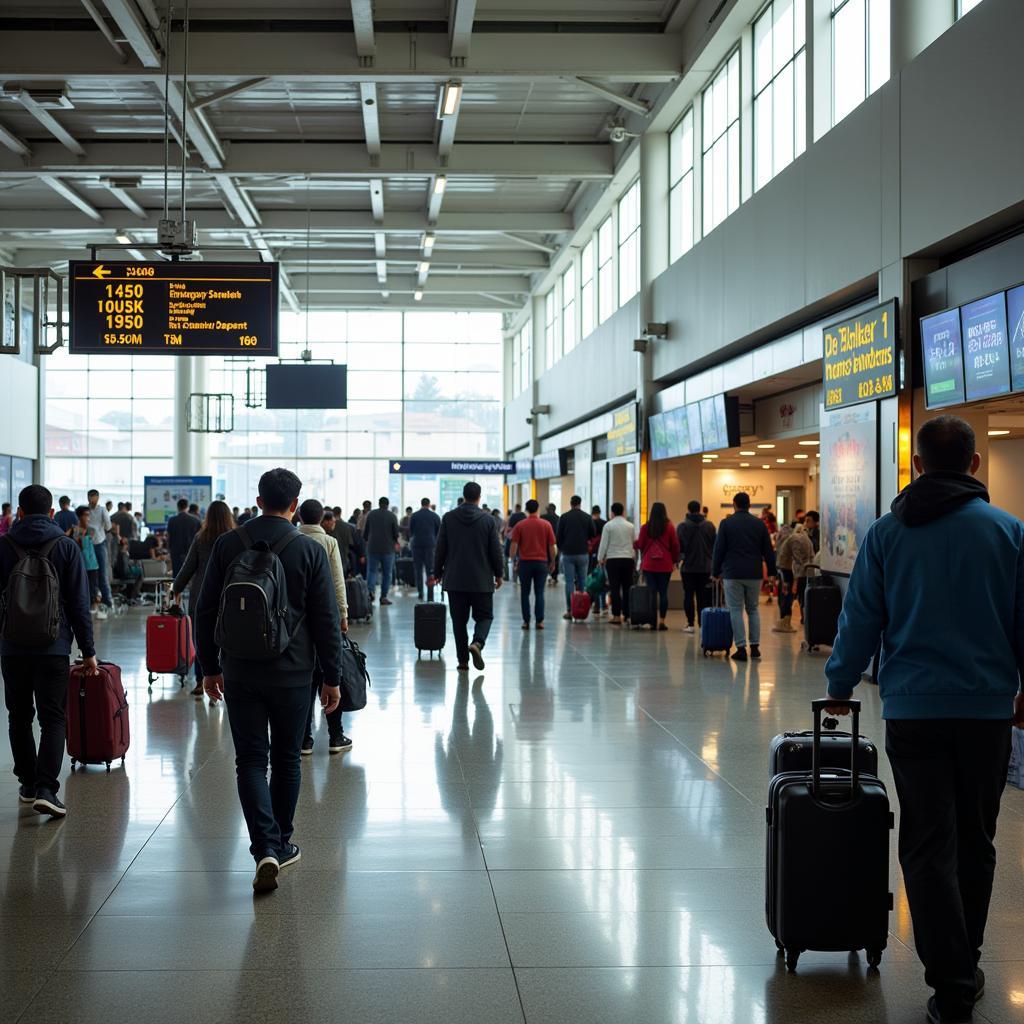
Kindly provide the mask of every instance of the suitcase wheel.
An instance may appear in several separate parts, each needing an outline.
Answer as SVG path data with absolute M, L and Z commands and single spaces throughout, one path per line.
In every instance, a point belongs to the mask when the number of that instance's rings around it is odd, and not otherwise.
M 785 951 L 786 966 L 789 973 L 795 973 L 800 955 L 800 951 L 789 949 Z
M 70 769 L 73 773 L 74 772 L 76 767 L 76 760 L 72 758 L 70 762 Z
M 873 949 L 867 951 L 867 961 L 870 967 L 874 969 L 878 968 L 882 959 L 882 951 Z
M 107 760 L 106 765 L 106 773 L 109 774 L 111 770 L 111 762 Z
M 181 676 L 179 677 L 180 683 L 180 687 L 184 688 L 185 684 L 185 676 Z

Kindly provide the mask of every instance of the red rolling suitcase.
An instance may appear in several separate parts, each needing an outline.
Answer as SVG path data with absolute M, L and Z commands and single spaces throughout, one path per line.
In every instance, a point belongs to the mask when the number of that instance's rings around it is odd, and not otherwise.
M 73 771 L 76 764 L 105 764 L 109 773 L 112 761 L 120 758 L 123 765 L 125 755 L 130 743 L 130 731 L 127 694 L 122 685 L 120 667 L 108 662 L 99 662 L 99 675 L 87 676 L 80 661 L 73 664 L 70 672 L 67 705 L 67 747 Z
M 178 606 L 172 606 L 166 610 L 148 617 L 146 624 L 146 662 L 150 687 L 158 674 L 173 674 L 179 676 L 181 686 L 185 686 L 185 679 L 195 659 L 195 652 L 190 618 Z
M 582 621 L 588 618 L 591 608 L 591 598 L 589 594 L 584 591 L 577 591 L 572 594 L 571 601 L 571 615 L 574 621 Z

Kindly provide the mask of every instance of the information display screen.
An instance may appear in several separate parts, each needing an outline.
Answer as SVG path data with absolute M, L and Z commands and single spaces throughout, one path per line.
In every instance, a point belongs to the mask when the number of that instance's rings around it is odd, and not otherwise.
M 720 425 L 714 398 L 704 399 L 699 403 L 701 428 L 704 445 L 704 450 L 713 450 L 726 447 L 726 442 L 720 433 Z
M 70 350 L 72 354 L 252 355 L 276 356 L 278 351 L 278 265 L 274 263 L 138 262 L 125 263 L 72 261 L 69 266 L 70 292 Z
M 963 357 L 959 309 L 953 309 L 921 319 L 921 326 L 926 406 L 930 409 L 961 404 L 965 401 Z
M 1010 364 L 1007 328 L 1005 293 L 999 292 L 961 306 L 961 332 L 964 357 L 965 393 L 968 401 L 984 399 L 1010 393 Z
M 649 420 L 651 439 L 651 458 L 657 460 L 685 456 L 718 449 L 734 447 L 740 443 L 739 416 L 739 402 L 737 398 L 720 394 L 712 397 L 651 416 Z
M 861 314 L 829 326 L 823 329 L 825 405 L 828 410 L 896 395 L 898 384 L 896 369 L 896 301 L 890 300 Z
M 684 407 L 688 426 L 689 453 L 698 453 L 705 450 L 701 424 L 699 404 L 694 403 Z
M 561 449 L 543 453 L 534 457 L 533 462 L 533 469 L 534 477 L 538 479 L 544 479 L 567 475 L 567 452 Z
M 649 422 L 651 457 L 655 460 L 663 460 L 671 457 L 675 447 L 674 440 L 674 425 L 672 421 L 672 412 L 651 415 Z
M 1014 391 L 1024 391 L 1024 284 L 1006 292 L 1009 348 L 1011 367 L 1011 383 Z
M 266 367 L 266 409 L 347 409 L 347 365 L 283 363 L 278 365 L 271 364 Z
M 187 499 L 190 503 L 199 505 L 201 515 L 204 514 L 212 499 L 212 478 L 208 476 L 171 476 L 165 477 L 145 476 L 144 481 L 144 512 L 146 524 L 154 528 L 164 528 L 169 518 L 177 513 L 177 501 L 182 498 Z
M 676 449 L 680 455 L 687 455 L 692 454 L 694 450 L 690 441 L 690 430 L 686 407 L 680 407 L 665 414 L 671 418 L 672 432 L 676 442 Z

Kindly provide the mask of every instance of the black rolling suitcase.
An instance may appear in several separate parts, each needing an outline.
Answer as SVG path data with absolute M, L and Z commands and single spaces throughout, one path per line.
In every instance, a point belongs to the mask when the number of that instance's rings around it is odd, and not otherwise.
M 431 583 L 428 587 L 428 599 L 426 603 L 419 603 L 414 608 L 414 642 L 419 656 L 423 651 L 440 652 L 446 644 L 446 620 L 447 610 L 444 603 L 433 601 L 434 588 Z
M 842 608 L 842 592 L 836 584 L 821 575 L 819 569 L 819 575 L 808 577 L 805 591 L 803 612 L 804 622 L 804 637 L 803 648 L 809 651 L 815 651 L 821 646 L 833 646 L 837 635 L 839 619 Z
M 813 730 L 788 732 L 775 736 L 769 749 L 768 770 L 769 779 L 776 775 L 788 772 L 811 772 L 813 765 Z M 835 719 L 826 719 L 821 737 L 821 766 L 826 769 L 847 768 L 850 763 L 852 739 L 851 733 L 835 730 Z M 858 743 L 858 769 L 861 774 L 878 775 L 878 749 L 868 737 L 860 736 Z
M 776 774 L 768 789 L 766 863 L 766 921 L 790 972 L 794 972 L 802 951 L 866 951 L 869 966 L 877 967 L 886 947 L 892 898 L 889 888 L 889 834 L 894 825 L 884 784 L 873 775 L 862 775 L 851 744 L 850 769 L 826 769 L 821 764 L 821 712 L 830 704 L 847 703 L 853 711 L 852 736 L 859 742 L 859 701 L 838 701 L 827 699 L 814 700 L 813 771 Z
M 632 628 L 639 628 L 645 625 L 656 626 L 657 614 L 657 595 L 654 589 L 642 583 L 630 587 L 628 598 L 629 602 L 629 618 Z
M 346 580 L 346 596 L 349 620 L 355 622 L 367 622 L 371 620 L 373 612 L 366 580 L 361 576 L 354 576 Z
M 414 561 L 412 557 L 404 556 L 399 556 L 396 560 L 395 564 L 396 570 L 396 578 L 401 585 L 408 587 L 414 587 L 416 584 L 415 578 Z

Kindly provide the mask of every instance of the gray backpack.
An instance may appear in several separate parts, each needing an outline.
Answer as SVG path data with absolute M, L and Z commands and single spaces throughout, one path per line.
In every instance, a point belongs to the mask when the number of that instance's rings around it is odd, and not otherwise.
M 54 538 L 38 549 L 28 550 L 22 548 L 8 536 L 7 540 L 13 549 L 17 559 L 9 575 L 3 596 L 3 638 L 9 642 L 26 647 L 47 647 L 59 638 L 61 621 L 60 600 L 60 581 L 55 567 L 49 556 L 54 547 L 61 538 Z

